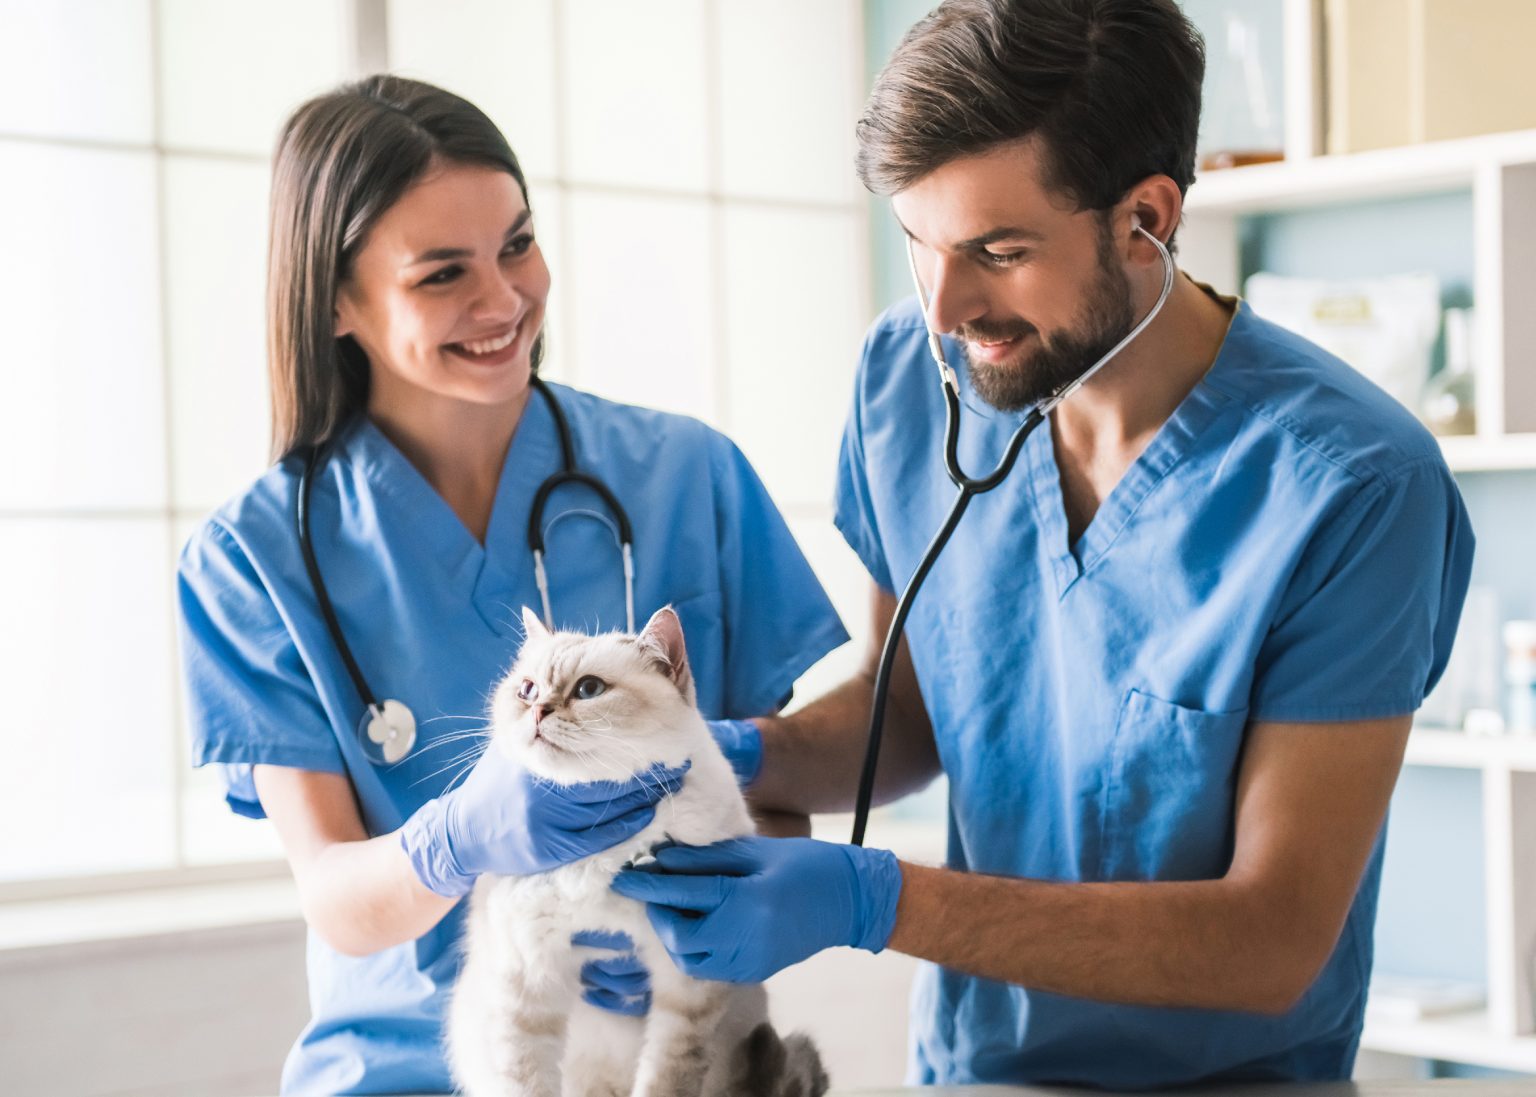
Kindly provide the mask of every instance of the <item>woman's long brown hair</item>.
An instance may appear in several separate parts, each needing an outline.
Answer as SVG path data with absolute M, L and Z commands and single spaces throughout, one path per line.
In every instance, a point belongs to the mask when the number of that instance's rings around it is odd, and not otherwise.
M 369 364 L 354 339 L 334 334 L 337 291 L 350 275 L 352 263 L 376 220 L 435 165 L 445 162 L 487 166 L 510 172 L 527 198 L 526 181 L 513 151 L 492 121 L 469 101 L 427 83 L 379 74 L 312 99 L 297 109 L 283 127 L 274 161 L 271 197 L 267 301 L 269 366 L 272 406 L 271 453 L 276 461 L 301 448 L 323 444 L 368 403 Z M 535 345 L 535 366 L 543 347 Z

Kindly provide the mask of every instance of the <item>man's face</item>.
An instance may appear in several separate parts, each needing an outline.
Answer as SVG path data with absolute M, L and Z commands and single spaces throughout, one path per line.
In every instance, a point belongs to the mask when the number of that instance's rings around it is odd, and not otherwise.
M 963 342 L 974 389 L 990 404 L 1002 410 L 1021 410 L 1046 398 L 1080 376 L 1129 331 L 1135 321 L 1129 284 L 1116 247 L 1111 212 L 1075 212 L 1070 203 L 1044 187 L 1037 145 L 1026 140 L 946 163 L 892 198 L 894 212 L 910 237 L 919 275 L 930 298 L 930 324 L 938 331 L 952 333 Z

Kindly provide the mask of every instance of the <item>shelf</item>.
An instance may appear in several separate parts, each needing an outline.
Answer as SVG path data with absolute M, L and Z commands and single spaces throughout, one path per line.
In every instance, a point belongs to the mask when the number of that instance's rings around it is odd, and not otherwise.
M 1423 728 L 1416 728 L 1410 735 L 1404 765 L 1444 768 L 1480 769 L 1495 765 L 1517 772 L 1536 772 L 1536 736 L 1513 734 L 1494 736 L 1473 736 L 1457 731 Z
M 1536 432 L 1487 437 L 1471 436 L 1441 438 L 1440 443 L 1447 463 L 1453 472 L 1520 470 L 1536 470 Z
M 1406 1022 L 1373 1021 L 1368 1014 L 1361 1040 L 1361 1048 L 1379 1052 L 1477 1065 L 1491 1068 L 1536 1073 L 1536 1035 L 1511 1036 L 1493 1033 L 1486 1011 L 1470 1011 L 1420 1021 Z
M 1492 165 L 1536 163 L 1536 129 L 1342 155 L 1313 157 L 1198 174 L 1184 204 L 1187 213 L 1248 213 L 1424 193 L 1470 187 L 1480 169 Z

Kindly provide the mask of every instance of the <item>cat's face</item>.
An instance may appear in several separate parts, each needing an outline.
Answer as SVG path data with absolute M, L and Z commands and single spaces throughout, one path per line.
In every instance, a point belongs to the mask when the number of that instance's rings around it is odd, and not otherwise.
M 492 701 L 493 745 L 532 772 L 564 784 L 603 780 L 624 780 L 659 763 L 676 766 L 689 756 L 704 725 L 696 710 L 680 625 L 671 608 L 660 610 L 639 636 L 612 634 L 596 636 L 549 631 L 527 610 L 523 610 L 527 637 L 510 672 L 496 688 Z

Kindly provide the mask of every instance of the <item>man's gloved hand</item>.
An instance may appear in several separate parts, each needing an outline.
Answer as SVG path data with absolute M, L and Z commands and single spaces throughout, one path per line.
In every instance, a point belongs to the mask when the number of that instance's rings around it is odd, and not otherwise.
M 580 970 L 583 1000 L 599 1008 L 626 1016 L 643 1017 L 648 1013 L 652 1001 L 648 971 L 636 953 L 633 940 L 623 932 L 580 931 L 571 938 L 574 945 L 613 950 L 616 955 L 587 960 Z
M 674 846 L 658 848 L 653 864 L 620 872 L 612 885 L 619 894 L 648 903 L 648 918 L 679 968 L 693 977 L 740 983 L 757 983 L 827 947 L 852 946 L 879 953 L 892 933 L 902 880 L 899 865 L 893 853 L 808 839 L 748 837 L 704 847 Z
M 753 722 L 745 720 L 716 720 L 706 722 L 711 734 L 735 773 L 739 788 L 746 789 L 755 780 L 761 768 L 763 756 L 761 732 Z
M 608 848 L 639 832 L 653 819 L 655 803 L 678 789 L 688 766 L 668 770 L 658 766 L 624 782 L 598 782 L 564 787 L 531 775 L 493 746 L 484 752 L 462 785 L 426 803 L 401 826 L 400 840 L 420 881 L 431 891 L 449 898 L 468 894 L 479 874 L 524 875 L 539 873 Z

